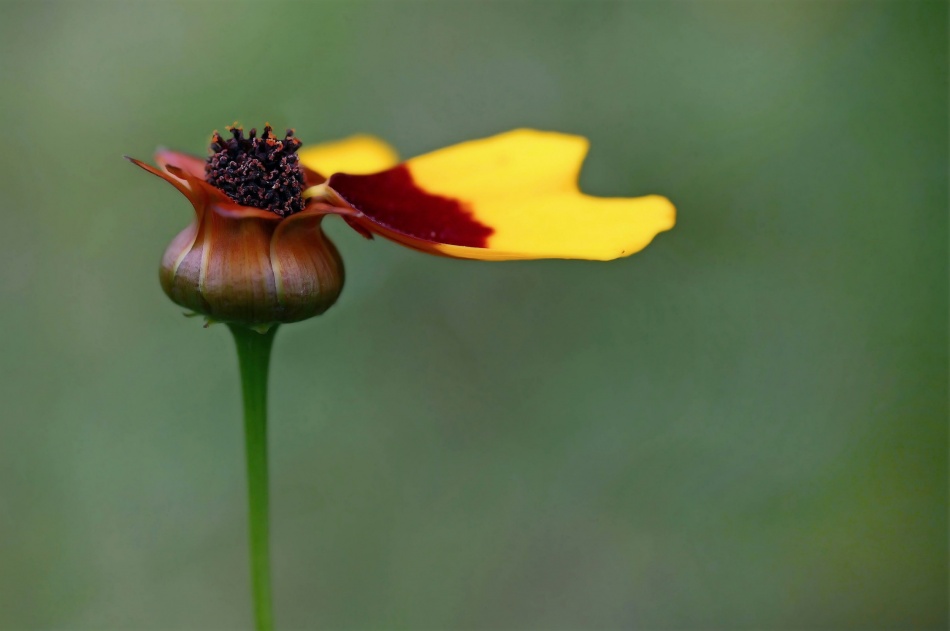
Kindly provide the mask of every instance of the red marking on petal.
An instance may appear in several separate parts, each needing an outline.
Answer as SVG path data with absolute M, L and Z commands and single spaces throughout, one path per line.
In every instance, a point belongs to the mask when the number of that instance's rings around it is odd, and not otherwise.
M 329 186 L 346 202 L 358 210 L 370 220 L 386 228 L 419 239 L 432 242 L 482 248 L 487 247 L 487 239 L 494 232 L 492 228 L 477 221 L 462 200 L 435 195 L 427 192 L 415 183 L 407 166 L 399 165 L 388 170 L 368 175 L 353 175 L 338 173 L 330 177 Z

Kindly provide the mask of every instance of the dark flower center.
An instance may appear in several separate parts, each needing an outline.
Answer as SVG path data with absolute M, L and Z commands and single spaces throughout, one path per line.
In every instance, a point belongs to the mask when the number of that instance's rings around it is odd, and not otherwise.
M 242 128 L 233 125 L 227 128 L 233 137 L 225 139 L 215 130 L 210 147 L 212 153 L 206 161 L 206 180 L 239 204 L 269 210 L 284 218 L 303 209 L 304 203 L 301 194 L 305 187 L 304 178 L 296 152 L 302 144 L 289 128 L 283 140 L 274 135 L 271 125 L 266 125 L 261 136 L 257 138 L 257 130 L 252 128 L 245 139 Z

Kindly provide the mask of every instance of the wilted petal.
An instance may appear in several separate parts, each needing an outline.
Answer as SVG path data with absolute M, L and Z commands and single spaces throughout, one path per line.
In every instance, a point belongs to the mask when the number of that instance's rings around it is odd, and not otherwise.
M 141 161 L 131 157 L 125 156 L 127 160 L 146 171 L 162 179 L 171 184 L 191 201 L 197 211 L 198 209 L 195 203 L 195 197 L 183 177 L 178 177 L 172 173 L 158 169 Z
M 156 162 L 160 167 L 165 168 L 170 165 L 178 168 L 201 180 L 205 180 L 205 166 L 206 160 L 192 155 L 163 148 L 156 150 L 155 158 Z

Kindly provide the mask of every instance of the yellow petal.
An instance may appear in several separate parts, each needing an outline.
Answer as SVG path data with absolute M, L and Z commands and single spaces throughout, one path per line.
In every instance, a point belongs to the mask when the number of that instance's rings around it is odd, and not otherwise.
M 637 198 L 601 198 L 582 194 L 576 183 L 589 142 L 583 137 L 551 132 L 520 129 L 485 139 L 466 142 L 414 158 L 384 173 L 360 177 L 332 176 L 328 186 L 343 200 L 361 212 L 371 230 L 376 223 L 380 234 L 415 248 L 454 257 L 490 260 L 556 258 L 607 260 L 627 256 L 644 248 L 660 232 L 674 227 L 676 210 L 667 199 L 654 195 Z
M 327 177 L 335 173 L 367 174 L 384 170 L 396 164 L 399 160 L 398 155 L 392 147 L 378 138 L 367 135 L 355 135 L 344 139 L 301 148 L 298 152 L 301 163 L 308 168 Z

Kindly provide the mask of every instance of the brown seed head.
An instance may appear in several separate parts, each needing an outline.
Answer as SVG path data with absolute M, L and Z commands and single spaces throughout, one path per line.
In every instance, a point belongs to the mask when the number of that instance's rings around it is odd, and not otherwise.
M 304 201 L 301 194 L 305 187 L 303 173 L 296 153 L 302 143 L 294 136 L 294 130 L 288 129 L 283 139 L 274 136 L 272 127 L 268 124 L 259 138 L 256 129 L 252 128 L 246 138 L 241 127 L 234 125 L 227 128 L 233 137 L 225 139 L 215 130 L 210 147 L 211 153 L 205 165 L 207 181 L 222 191 L 239 204 L 269 210 L 282 217 L 288 216 L 303 209 Z

